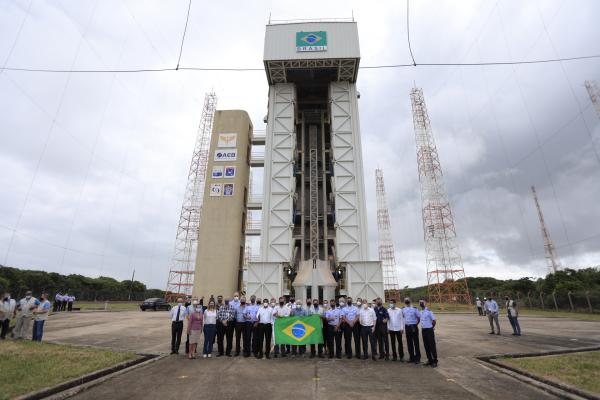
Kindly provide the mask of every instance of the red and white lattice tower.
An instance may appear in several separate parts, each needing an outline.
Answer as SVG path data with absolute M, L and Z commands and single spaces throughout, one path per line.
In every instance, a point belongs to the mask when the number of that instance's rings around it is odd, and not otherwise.
M 203 197 L 205 185 L 210 143 L 213 123 L 218 98 L 214 92 L 209 92 L 205 96 L 201 119 L 188 175 L 187 183 L 176 236 L 174 252 L 168 278 L 166 290 L 166 296 L 169 301 L 179 297 L 191 296 L 193 287 L 195 266 L 198 242 L 198 232 L 201 216 Z
M 598 88 L 596 81 L 592 81 L 586 80 L 584 84 L 589 95 L 591 101 L 594 107 L 598 117 L 600 118 L 600 91 Z
M 452 212 L 445 188 L 442 171 L 422 90 L 418 88 L 412 88 L 410 95 L 411 100 L 417 152 L 418 171 L 421 190 L 423 227 L 424 233 L 429 301 L 438 303 L 453 302 L 463 302 L 470 304 L 471 300 L 460 253 L 456 238 L 456 231 Z
M 379 168 L 375 170 L 376 184 L 377 214 L 378 238 L 378 244 L 379 258 L 382 262 L 384 285 L 384 291 L 399 291 L 398 276 L 396 269 L 395 250 L 391 235 L 391 227 L 384 182 L 383 171 Z
M 555 248 L 551 239 L 545 223 L 544 217 L 538 200 L 537 193 L 533 185 L 531 188 L 533 195 L 534 200 L 538 214 L 544 243 L 545 257 L 547 262 L 548 268 L 549 273 L 556 273 L 559 267 L 559 262 L 558 264 Z

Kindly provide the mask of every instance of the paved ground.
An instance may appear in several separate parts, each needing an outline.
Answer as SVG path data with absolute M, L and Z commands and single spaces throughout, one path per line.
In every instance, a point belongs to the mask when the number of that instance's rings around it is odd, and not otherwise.
M 463 314 L 440 314 L 436 333 L 440 363 L 437 369 L 394 362 L 351 360 L 329 360 L 293 359 L 259 360 L 251 358 L 220 358 L 189 360 L 182 356 L 173 356 L 114 378 L 79 395 L 81 399 L 109 398 L 114 399 L 138 398 L 153 399 L 177 398 L 181 400 L 209 396 L 219 399 L 272 399 L 292 396 L 293 399 L 426 399 L 549 399 L 554 397 L 487 367 L 475 360 L 474 356 L 506 353 L 533 352 L 600 345 L 600 322 L 530 317 L 520 318 L 524 336 L 518 337 L 510 336 L 510 328 L 505 316 L 501 321 L 503 332 L 502 336 L 488 335 L 489 326 L 486 318 Z M 63 314 L 51 317 L 46 328 L 45 339 L 64 343 L 93 345 L 147 353 L 168 353 L 170 342 L 170 323 L 166 313 L 119 312 L 115 313 L 98 312 Z

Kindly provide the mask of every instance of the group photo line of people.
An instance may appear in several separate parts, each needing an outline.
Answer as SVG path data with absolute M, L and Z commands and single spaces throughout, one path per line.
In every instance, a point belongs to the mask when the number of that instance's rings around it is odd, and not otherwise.
M 349 296 L 322 302 L 316 299 L 308 299 L 304 302 L 298 298 L 261 299 L 250 295 L 249 303 L 245 297 L 235 293 L 231 298 L 211 297 L 205 306 L 204 298 L 192 299 L 184 303 L 184 298 L 179 298 L 176 305 L 170 310 L 171 326 L 171 354 L 179 354 L 184 328 L 186 335 L 185 349 L 189 359 L 196 359 L 201 336 L 204 335 L 201 352 L 203 358 L 211 358 L 216 338 L 217 356 L 270 358 L 273 349 L 273 357 L 348 358 L 398 361 L 419 364 L 421 360 L 420 344 L 422 340 L 427 360 L 426 365 L 436 368 L 438 361 L 434 330 L 437 319 L 424 300 L 420 300 L 418 308 L 413 306 L 409 298 L 404 299 L 404 307 L 397 307 L 396 300 L 392 298 L 386 308 L 381 298 L 370 301 L 358 298 L 355 303 Z M 302 317 L 319 314 L 322 324 L 316 329 L 322 329 L 322 342 L 307 345 L 272 343 L 275 321 L 281 318 Z M 403 338 L 405 333 L 408 357 L 405 361 Z

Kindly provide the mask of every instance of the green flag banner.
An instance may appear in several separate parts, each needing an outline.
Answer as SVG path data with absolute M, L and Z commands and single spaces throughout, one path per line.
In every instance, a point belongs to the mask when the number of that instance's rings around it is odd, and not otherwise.
M 274 333 L 275 331 L 275 344 L 305 345 L 308 344 L 319 344 L 323 343 L 323 339 L 322 324 L 320 315 L 316 315 L 278 318 L 275 321 Z

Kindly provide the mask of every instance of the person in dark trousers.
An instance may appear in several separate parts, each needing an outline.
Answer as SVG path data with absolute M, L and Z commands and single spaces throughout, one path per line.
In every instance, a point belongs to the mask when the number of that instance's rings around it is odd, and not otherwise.
M 403 363 L 404 355 L 404 350 L 402 341 L 402 337 L 405 327 L 402 309 L 396 307 L 396 299 L 391 299 L 389 304 L 388 313 L 389 317 L 388 324 L 388 330 L 390 337 L 393 358 L 391 359 L 394 361 L 398 360 L 398 356 L 396 344 L 398 345 L 399 359 Z
M 437 353 L 434 330 L 436 323 L 436 318 L 433 312 L 430 311 L 426 306 L 425 300 L 420 300 L 419 304 L 421 309 L 420 313 L 421 315 L 420 321 L 421 325 L 423 342 L 428 362 L 424 365 L 428 365 L 435 368 L 438 364 Z
M 334 347 L 335 349 L 335 353 L 337 358 L 341 358 L 342 351 L 341 350 L 341 343 L 342 333 L 340 329 L 341 319 L 340 317 L 341 313 L 339 307 L 336 307 L 336 301 L 333 299 L 330 300 L 330 307 L 325 313 L 325 319 L 327 323 L 326 330 L 327 346 L 329 354 L 329 358 L 334 358 Z M 335 341 L 335 347 L 333 346 Z
M 251 352 L 255 354 L 255 344 L 257 344 L 258 335 L 255 332 L 255 328 L 257 331 L 258 327 L 256 323 L 256 314 L 258 310 L 256 303 L 256 298 L 253 294 L 250 298 L 250 304 L 247 304 L 245 308 L 244 317 L 245 321 L 244 325 L 244 357 L 249 357 Z
M 411 306 L 411 302 L 409 298 L 405 298 L 405 306 L 402 310 L 405 323 L 405 330 L 410 363 L 411 362 L 416 364 L 420 363 L 421 353 L 420 354 L 419 335 L 418 325 L 420 320 L 420 312 L 415 307 Z
M 234 305 L 236 315 L 235 332 L 236 343 L 234 356 L 238 357 L 241 353 L 242 349 L 242 342 L 245 338 L 244 332 L 245 328 L 245 320 L 244 315 L 246 307 L 246 297 L 242 296 L 239 304 L 236 308 Z
M 377 351 L 376 346 L 375 330 L 377 318 L 373 308 L 369 307 L 366 298 L 362 302 L 361 309 L 359 313 L 359 319 L 361 327 L 362 349 L 362 359 L 365 360 L 368 358 L 368 348 L 370 342 L 371 350 L 371 357 L 373 361 L 377 361 L 376 355 Z
M 383 306 L 383 302 L 381 298 L 377 298 L 375 301 L 376 305 L 374 309 L 377 319 L 376 323 L 375 334 L 379 349 L 379 359 L 389 360 L 389 344 L 387 324 L 389 320 L 388 310 Z
M 323 307 L 319 303 L 319 299 L 313 299 L 312 305 L 309 309 L 308 314 L 311 315 L 319 315 L 321 318 L 321 323 L 322 321 L 324 312 Z M 310 346 L 310 358 L 314 358 L 318 350 L 318 357 L 323 359 L 323 344 L 319 343 L 318 345 L 312 344 Z M 320 325 L 322 330 L 322 323 Z
M 229 299 L 225 299 L 223 304 L 220 305 L 217 312 L 217 333 L 218 357 L 225 355 L 230 357 L 232 348 L 233 332 L 235 321 L 235 310 L 229 303 Z M 226 342 L 226 347 L 224 346 L 224 342 Z
M 484 314 L 483 309 L 483 304 L 479 297 L 477 297 L 476 300 L 476 306 L 478 311 L 478 315 L 481 316 L 485 315 Z
M 258 350 L 256 356 L 257 360 L 263 358 L 263 354 L 268 359 L 270 359 L 271 340 L 273 328 L 273 312 L 269 305 L 269 300 L 264 298 L 262 306 L 257 312 L 257 321 L 259 328 L 259 335 Z
M 182 336 L 183 330 L 184 320 L 187 314 L 188 309 L 184 306 L 182 298 L 177 298 L 177 305 L 170 310 L 171 326 L 171 354 L 178 354 Z

